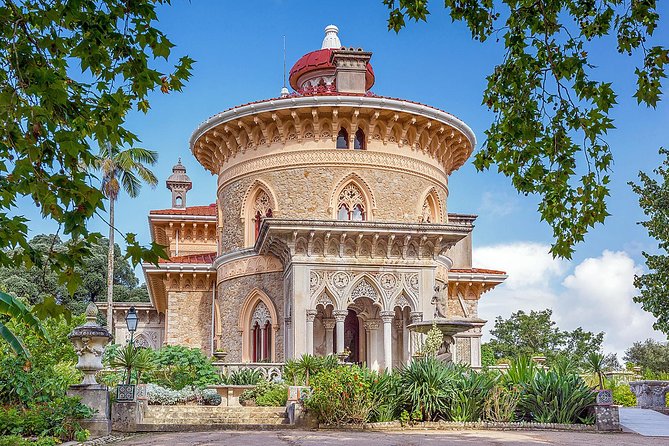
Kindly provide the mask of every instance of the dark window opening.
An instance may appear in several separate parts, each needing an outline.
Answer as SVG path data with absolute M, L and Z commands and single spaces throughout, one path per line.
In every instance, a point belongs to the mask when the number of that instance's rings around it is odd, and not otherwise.
M 357 150 L 364 150 L 366 149 L 365 142 L 365 134 L 359 127 L 355 134 L 354 145 L 354 149 Z
M 339 149 L 349 149 L 348 132 L 343 128 L 341 128 L 339 132 L 337 137 L 336 148 Z

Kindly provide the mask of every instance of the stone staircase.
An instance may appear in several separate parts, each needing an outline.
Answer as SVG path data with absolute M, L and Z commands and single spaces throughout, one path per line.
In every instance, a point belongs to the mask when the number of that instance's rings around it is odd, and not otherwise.
M 284 429 L 294 427 L 288 424 L 285 408 L 281 407 L 239 407 L 217 406 L 170 406 L 150 405 L 145 408 L 142 422 L 137 426 L 140 431 L 189 431 L 223 429 L 250 429 L 257 430 Z

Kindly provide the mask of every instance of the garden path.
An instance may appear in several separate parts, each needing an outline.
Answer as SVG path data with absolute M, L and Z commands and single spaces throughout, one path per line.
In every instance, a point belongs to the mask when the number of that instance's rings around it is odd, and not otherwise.
M 310 431 L 289 430 L 291 431 L 230 431 L 144 434 L 113 444 L 117 446 L 215 446 L 343 446 L 347 445 L 358 446 L 495 446 L 557 445 L 562 446 L 669 446 L 669 439 L 661 438 L 648 438 L 632 433 L 561 432 L 539 431 L 429 431 L 373 432 L 332 430 Z
M 665 437 L 669 437 L 669 416 L 660 413 L 649 409 L 631 408 L 620 408 L 620 423 L 624 428 L 632 431 L 644 436 Z

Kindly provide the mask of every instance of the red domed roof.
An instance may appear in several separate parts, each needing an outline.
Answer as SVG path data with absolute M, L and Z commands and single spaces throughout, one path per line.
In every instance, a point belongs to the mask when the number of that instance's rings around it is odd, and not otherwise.
M 333 49 L 327 48 L 314 51 L 306 54 L 299 59 L 290 70 L 289 81 L 292 88 L 297 91 L 299 90 L 298 79 L 303 75 L 311 71 L 330 68 L 335 68 L 331 61 Z M 365 88 L 368 90 L 373 86 L 375 77 L 371 63 L 367 63 L 366 82 Z

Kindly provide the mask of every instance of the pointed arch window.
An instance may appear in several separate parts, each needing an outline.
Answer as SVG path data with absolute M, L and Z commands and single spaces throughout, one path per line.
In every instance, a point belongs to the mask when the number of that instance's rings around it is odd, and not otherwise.
M 435 196 L 434 192 L 427 195 L 423 203 L 419 220 L 424 223 L 440 223 L 439 208 L 436 201 L 438 200 Z
M 272 356 L 272 326 L 270 313 L 266 305 L 262 302 L 258 302 L 252 315 L 251 322 L 251 328 L 252 362 L 258 362 L 269 361 Z
M 338 149 L 348 149 L 349 147 L 348 132 L 342 127 L 339 132 L 337 136 L 336 147 Z
M 362 129 L 358 128 L 358 129 L 355 134 L 354 143 L 354 149 L 357 150 L 365 150 L 366 148 L 366 140 L 364 132 Z
M 338 220 L 343 220 L 362 221 L 366 220 L 366 213 L 363 194 L 355 184 L 351 183 L 343 188 L 339 194 L 338 207 L 338 212 L 337 216 Z
M 254 241 L 258 238 L 261 225 L 264 218 L 272 218 L 273 213 L 271 206 L 271 201 L 269 195 L 263 189 L 259 190 L 253 203 L 253 208 L 254 214 L 253 220 L 254 234 Z

